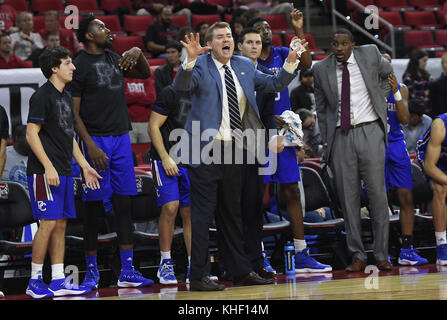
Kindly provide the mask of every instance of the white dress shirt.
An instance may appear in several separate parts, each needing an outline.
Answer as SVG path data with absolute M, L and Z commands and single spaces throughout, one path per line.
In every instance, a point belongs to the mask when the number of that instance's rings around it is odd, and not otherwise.
M 350 113 L 351 125 L 357 125 L 361 123 L 373 121 L 379 118 L 372 105 L 371 100 L 362 75 L 353 53 L 351 55 L 347 61 L 350 78 Z M 339 98 L 337 122 L 337 127 L 340 126 L 341 104 L 342 73 L 343 67 L 343 63 L 336 62 L 336 71 L 338 88 Z

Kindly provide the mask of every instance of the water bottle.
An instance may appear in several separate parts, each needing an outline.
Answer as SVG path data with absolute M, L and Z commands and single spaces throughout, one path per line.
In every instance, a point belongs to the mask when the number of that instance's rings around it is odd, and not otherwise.
M 285 246 L 284 248 L 285 262 L 285 274 L 295 274 L 295 249 L 293 243 L 290 241 L 288 241 Z

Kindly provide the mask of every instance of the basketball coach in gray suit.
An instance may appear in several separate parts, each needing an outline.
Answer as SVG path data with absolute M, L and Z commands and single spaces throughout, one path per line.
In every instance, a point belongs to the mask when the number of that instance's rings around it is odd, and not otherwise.
M 364 181 L 368 198 L 374 241 L 374 256 L 379 270 L 391 270 L 392 266 L 388 261 L 389 216 L 384 176 L 385 156 L 385 143 L 387 143 L 387 107 L 386 98 L 389 94 L 388 76 L 393 72 L 391 64 L 383 58 L 375 45 L 356 46 L 351 32 L 345 29 L 340 29 L 334 33 L 332 44 L 332 54 L 320 62 L 315 64 L 313 68 L 317 115 L 322 137 L 326 146 L 326 157 L 333 172 L 345 222 L 348 249 L 352 257 L 352 264 L 347 267 L 346 271 L 357 272 L 365 270 L 367 258 L 361 237 L 361 218 L 360 214 L 361 192 L 361 180 Z

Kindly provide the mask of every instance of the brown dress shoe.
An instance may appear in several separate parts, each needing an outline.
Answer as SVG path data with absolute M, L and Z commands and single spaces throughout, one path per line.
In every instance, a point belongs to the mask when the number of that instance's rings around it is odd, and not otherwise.
M 366 262 L 363 261 L 359 259 L 358 259 L 353 263 L 347 267 L 346 267 L 345 271 L 350 272 L 360 272 L 365 270 L 366 266 Z
M 387 261 L 379 261 L 377 264 L 377 266 L 379 270 L 388 271 L 392 270 L 392 266 L 393 267 L 391 263 Z

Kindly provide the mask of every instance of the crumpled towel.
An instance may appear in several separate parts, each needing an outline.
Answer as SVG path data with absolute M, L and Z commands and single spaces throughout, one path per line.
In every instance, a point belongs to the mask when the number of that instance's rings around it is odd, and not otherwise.
M 302 130 L 302 122 L 298 114 L 290 110 L 285 110 L 280 116 L 285 123 L 283 125 L 278 132 L 279 135 L 285 136 L 285 146 L 294 146 L 303 147 L 304 143 L 303 138 L 304 138 L 304 134 Z

